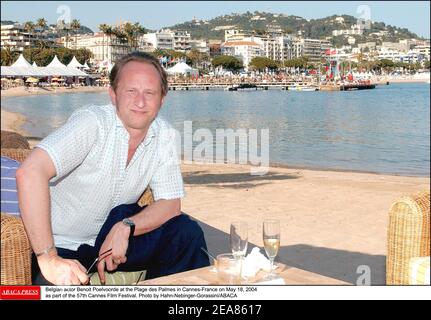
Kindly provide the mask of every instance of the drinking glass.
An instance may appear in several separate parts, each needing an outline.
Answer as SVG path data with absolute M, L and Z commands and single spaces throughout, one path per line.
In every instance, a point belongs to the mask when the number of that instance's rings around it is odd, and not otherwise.
M 219 254 L 217 257 L 217 261 L 216 265 L 217 267 L 218 283 L 226 285 L 236 285 L 240 284 L 241 261 L 236 257 L 232 254 Z
M 270 261 L 270 273 L 267 278 L 270 279 L 274 278 L 273 268 L 274 260 L 277 255 L 279 249 L 280 243 L 280 220 L 265 220 L 263 224 L 263 235 L 264 247 L 267 255 Z
M 233 255 L 239 258 L 245 257 L 247 251 L 248 241 L 248 226 L 246 222 L 240 221 L 236 221 L 231 223 L 230 230 L 230 239 L 231 251 Z

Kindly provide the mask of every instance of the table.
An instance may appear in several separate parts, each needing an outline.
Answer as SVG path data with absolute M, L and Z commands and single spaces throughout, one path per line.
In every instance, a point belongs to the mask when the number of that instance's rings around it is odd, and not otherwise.
M 143 281 L 139 282 L 138 285 L 218 285 L 217 276 L 214 266 L 211 266 L 202 268 L 175 274 Z M 275 272 L 285 281 L 286 285 L 351 285 L 351 284 L 340 280 L 328 277 L 315 273 L 293 267 L 287 266 L 281 263 L 277 263 L 278 267 Z M 261 270 L 254 278 L 249 280 L 246 284 L 255 284 L 262 280 L 266 273 Z

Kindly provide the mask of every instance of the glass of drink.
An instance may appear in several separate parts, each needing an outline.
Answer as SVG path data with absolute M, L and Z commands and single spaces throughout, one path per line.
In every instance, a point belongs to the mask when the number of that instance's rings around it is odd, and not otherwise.
M 275 278 L 273 271 L 274 267 L 274 260 L 277 255 L 279 249 L 280 243 L 280 220 L 265 220 L 263 224 L 263 235 L 264 247 L 267 255 L 270 261 L 270 273 L 267 277 L 267 279 L 271 279 Z
M 231 251 L 233 255 L 239 258 L 245 257 L 247 251 L 248 241 L 248 226 L 246 222 L 241 221 L 231 222 L 230 231 L 230 239 Z
M 240 283 L 240 279 L 241 261 L 236 257 L 232 254 L 221 254 L 217 256 L 217 267 L 218 283 L 226 285 L 236 285 Z

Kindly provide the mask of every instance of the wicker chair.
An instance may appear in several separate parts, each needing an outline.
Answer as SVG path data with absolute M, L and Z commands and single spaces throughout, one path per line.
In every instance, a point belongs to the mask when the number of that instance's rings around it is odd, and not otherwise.
M 30 147 L 28 142 L 24 137 L 17 133 L 10 131 L 6 131 L 2 130 L 1 133 L 0 137 L 1 141 L 1 147 L 4 148 L 26 149 L 30 149 Z
M 27 285 L 31 284 L 31 248 L 21 218 L 1 212 L 1 285 Z M 1 156 L 6 156 L 21 162 L 28 156 L 30 152 L 28 142 L 20 135 L 13 132 L 1 131 Z
M 12 216 L 2 212 L 1 217 L 1 285 L 31 285 L 31 247 L 21 219 L 20 217 Z M 21 162 L 27 157 L 31 150 L 27 149 L 7 148 L 1 148 L 1 155 L 9 157 Z M 152 203 L 153 201 L 151 190 L 148 188 L 143 194 L 138 203 L 142 206 Z
M 409 285 L 409 263 L 412 258 L 419 257 L 430 257 L 430 192 L 426 191 L 418 194 L 403 197 L 396 201 L 390 208 L 389 218 L 388 241 L 386 267 L 386 283 L 389 285 Z

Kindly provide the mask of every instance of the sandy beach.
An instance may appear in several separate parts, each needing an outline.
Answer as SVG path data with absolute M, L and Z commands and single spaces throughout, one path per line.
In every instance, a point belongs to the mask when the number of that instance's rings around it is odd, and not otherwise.
M 1 109 L 1 130 L 12 131 L 17 132 L 25 136 L 28 136 L 28 134 L 22 127 L 26 120 L 26 117 L 21 114 L 17 113 L 11 112 Z
M 388 212 L 391 205 L 400 196 L 430 188 L 430 177 L 412 177 L 366 173 L 272 167 L 264 176 L 250 176 L 250 167 L 245 165 L 219 164 L 183 164 L 182 169 L 187 196 L 182 203 L 182 210 L 200 221 L 205 231 L 209 251 L 215 254 L 229 251 L 228 237 L 230 222 L 243 219 L 249 223 L 249 242 L 262 247 L 261 227 L 264 219 L 281 219 L 281 248 L 277 259 L 287 264 L 355 284 L 358 276 L 357 268 L 362 265 L 369 266 L 372 272 L 372 284 L 385 284 L 385 264 L 388 218 Z M 27 135 L 20 127 L 26 119 L 21 115 L 1 110 L 1 129 L 17 131 Z

